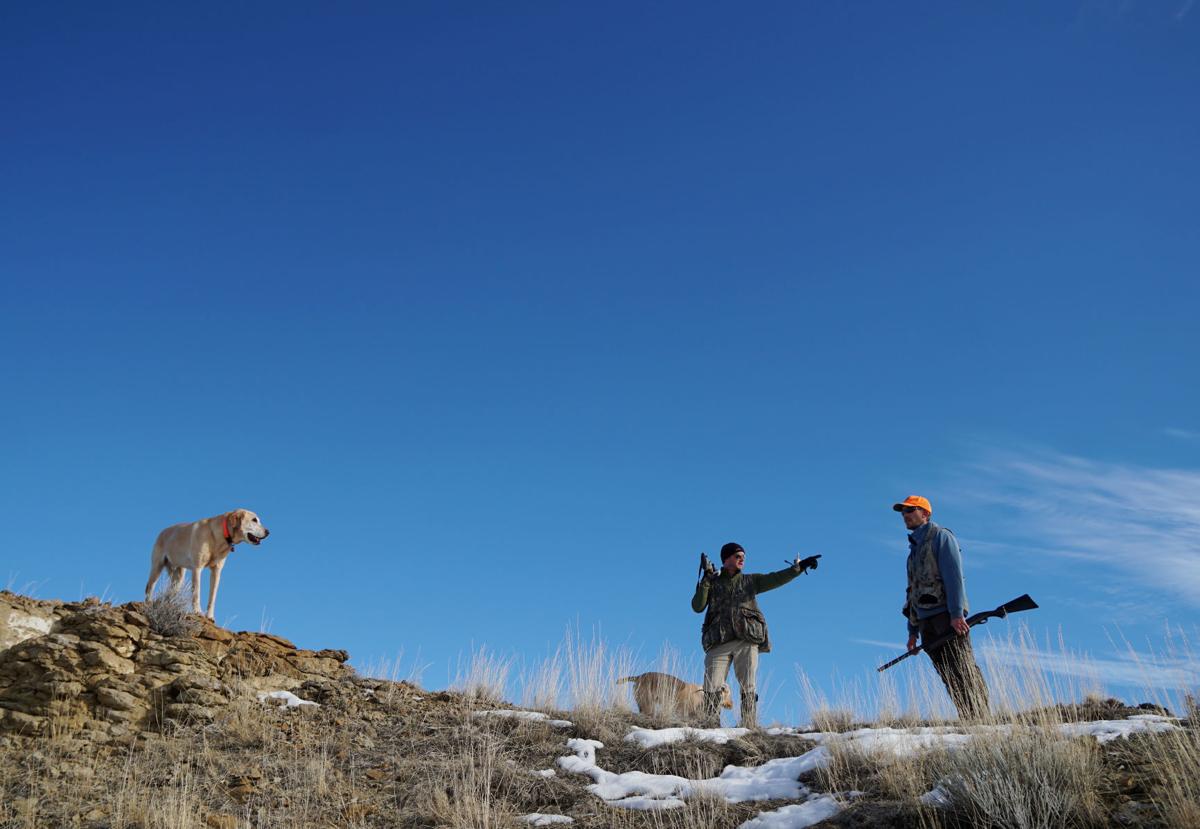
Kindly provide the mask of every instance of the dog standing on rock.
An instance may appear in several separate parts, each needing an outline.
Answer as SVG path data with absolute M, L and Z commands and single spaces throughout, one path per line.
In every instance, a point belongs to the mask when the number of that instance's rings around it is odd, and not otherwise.
M 241 508 L 231 512 L 189 523 L 182 523 L 164 529 L 157 538 L 152 553 L 149 577 L 146 587 L 146 600 L 150 601 L 155 584 L 164 568 L 168 570 L 171 593 L 177 593 L 182 586 L 185 570 L 191 570 L 193 612 L 200 614 L 200 572 L 204 567 L 210 570 L 210 589 L 206 616 L 213 621 L 215 604 L 221 571 L 227 557 L 238 543 L 245 541 L 257 546 L 270 533 L 254 512 Z

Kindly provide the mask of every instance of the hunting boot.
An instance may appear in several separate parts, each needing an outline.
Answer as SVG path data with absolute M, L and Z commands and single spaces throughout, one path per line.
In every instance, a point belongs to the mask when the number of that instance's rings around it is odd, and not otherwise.
M 701 727 L 706 728 L 720 728 L 720 715 L 719 711 L 722 697 L 722 690 L 718 689 L 716 692 L 704 692 L 703 709 L 701 716 Z
M 740 727 L 750 729 L 757 728 L 757 707 L 758 695 L 754 693 L 747 694 L 742 692 L 741 696 Z

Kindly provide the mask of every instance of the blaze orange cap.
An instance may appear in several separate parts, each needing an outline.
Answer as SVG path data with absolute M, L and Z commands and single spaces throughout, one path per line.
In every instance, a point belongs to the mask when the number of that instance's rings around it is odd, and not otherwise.
M 893 505 L 893 510 L 898 512 L 907 507 L 919 507 L 925 510 L 927 513 L 932 514 L 932 508 L 928 499 L 921 496 L 914 495 L 910 495 L 903 501 Z

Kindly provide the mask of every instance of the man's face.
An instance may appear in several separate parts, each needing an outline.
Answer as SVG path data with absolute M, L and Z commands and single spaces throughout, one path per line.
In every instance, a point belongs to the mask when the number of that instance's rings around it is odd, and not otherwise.
M 924 524 L 928 521 L 929 515 L 923 508 L 910 506 L 902 508 L 901 512 L 903 520 L 907 529 L 914 530 Z
M 745 552 L 736 552 L 723 560 L 723 567 L 729 574 L 735 574 L 742 571 L 745 560 Z

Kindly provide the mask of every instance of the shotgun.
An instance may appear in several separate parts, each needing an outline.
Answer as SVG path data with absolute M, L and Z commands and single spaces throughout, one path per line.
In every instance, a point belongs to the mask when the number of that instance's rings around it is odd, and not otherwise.
M 1038 608 L 1038 604 L 1027 594 L 1023 595 L 1002 605 L 993 610 L 980 612 L 965 619 L 969 627 L 984 624 L 991 618 L 1005 618 L 1009 613 L 1026 611 Z M 930 642 L 920 644 L 896 658 L 879 667 L 877 671 L 881 672 L 914 655 L 923 650 L 934 648 L 958 636 L 957 632 L 953 631 Z

